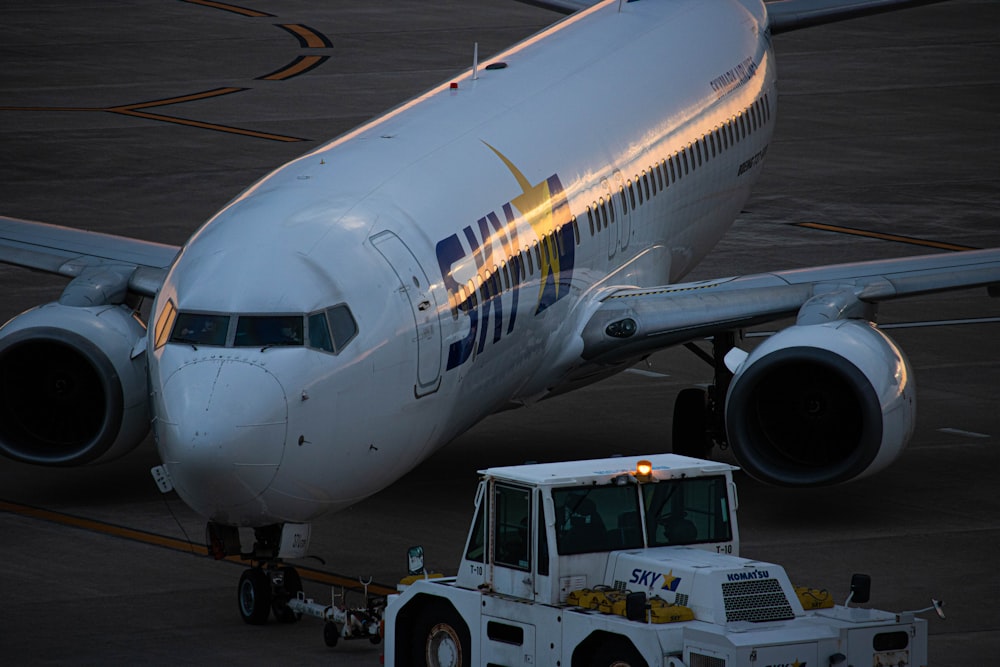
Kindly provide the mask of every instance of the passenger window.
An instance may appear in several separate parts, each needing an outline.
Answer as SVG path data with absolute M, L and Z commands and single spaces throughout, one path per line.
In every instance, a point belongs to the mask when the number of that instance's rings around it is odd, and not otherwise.
M 468 282 L 468 292 L 469 294 L 468 301 L 465 308 L 466 311 L 475 310 L 478 306 L 478 301 L 476 288 L 473 280 L 471 278 Z
M 589 227 L 591 236 L 593 236 L 595 232 L 594 223 L 594 210 L 593 206 L 588 207 L 587 211 Z
M 299 315 L 268 315 L 266 316 L 240 316 L 237 323 L 234 345 L 240 347 L 293 346 L 303 345 L 303 317 Z
M 177 313 L 170 342 L 184 343 L 196 345 L 219 346 L 225 346 L 229 326 L 230 316 L 226 315 L 197 313 Z

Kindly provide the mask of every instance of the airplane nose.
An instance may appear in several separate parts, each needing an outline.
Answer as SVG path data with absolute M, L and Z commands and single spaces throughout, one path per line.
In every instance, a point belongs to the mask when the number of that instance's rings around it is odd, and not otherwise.
M 276 377 L 259 364 L 239 359 L 211 358 L 185 363 L 168 377 L 162 388 L 156 426 L 159 451 L 178 493 L 193 509 L 215 521 L 240 524 L 250 520 L 262 511 L 260 498 L 273 479 L 282 460 L 287 430 L 288 412 L 285 392 Z

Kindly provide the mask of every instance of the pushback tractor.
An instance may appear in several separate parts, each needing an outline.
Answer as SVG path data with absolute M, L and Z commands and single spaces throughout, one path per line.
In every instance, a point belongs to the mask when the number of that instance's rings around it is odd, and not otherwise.
M 793 586 L 782 566 L 740 557 L 736 490 L 730 465 L 664 453 L 636 461 L 619 458 L 493 468 L 482 471 L 473 522 L 456 577 L 418 579 L 388 599 L 385 618 L 385 665 L 441 667 L 550 665 L 560 667 L 729 667 L 927 665 L 927 622 L 915 612 L 893 613 L 855 606 L 867 602 L 869 583 L 865 575 L 855 575 L 847 603 L 835 604 L 827 590 Z M 942 612 L 939 601 L 929 608 Z

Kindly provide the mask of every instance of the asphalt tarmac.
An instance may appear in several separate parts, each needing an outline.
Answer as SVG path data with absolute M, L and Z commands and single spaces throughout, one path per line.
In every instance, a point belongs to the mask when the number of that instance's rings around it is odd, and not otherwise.
M 484 57 L 558 19 L 558 15 L 509 0 L 350 2 L 252 0 L 238 8 L 208 2 L 7 0 L 0 13 L 0 214 L 178 244 L 257 176 L 469 66 L 475 41 Z M 962 0 L 775 36 L 780 84 L 778 127 L 757 192 L 729 234 L 691 277 L 701 278 L 939 251 L 946 246 L 1000 247 L 1000 32 L 1000 2 Z M 234 597 L 241 568 L 194 554 L 204 525 L 176 496 L 158 494 L 148 470 L 158 462 L 151 438 L 123 460 L 94 468 L 53 470 L 0 461 L 0 659 L 5 664 L 295 664 L 378 665 L 381 649 L 364 641 L 326 649 L 320 621 L 250 627 L 239 620 Z M 877 476 L 836 488 L 793 491 L 765 487 L 739 473 L 743 555 L 784 564 L 795 582 L 828 589 L 841 601 L 854 571 L 873 576 L 872 606 L 896 611 L 926 607 L 932 597 L 944 599 L 948 619 L 930 619 L 931 665 L 994 665 L 1000 652 L 1000 501 L 997 479 L 1000 462 L 1000 323 L 891 329 L 915 368 L 919 407 L 915 438 L 895 466 Z M 331 595 L 321 573 L 391 585 L 404 572 L 406 547 L 422 543 L 430 566 L 453 574 L 471 515 L 477 469 L 492 465 L 662 451 L 668 446 L 672 401 L 679 388 L 709 380 L 708 367 L 684 349 L 659 353 L 635 371 L 536 406 L 491 417 L 382 493 L 315 524 L 313 551 L 306 591 L 320 600 Z M 886 304 L 879 313 L 882 324 L 1000 317 L 1000 302 L 977 289 Z M 57 298 L 65 281 L 11 267 L 0 267 L 0 318 Z

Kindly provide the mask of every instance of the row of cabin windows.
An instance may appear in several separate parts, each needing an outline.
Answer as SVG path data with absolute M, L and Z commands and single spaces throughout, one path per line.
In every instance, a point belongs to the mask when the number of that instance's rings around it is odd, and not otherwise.
M 457 317 L 459 305 L 467 303 L 469 308 L 476 308 L 478 304 L 477 298 L 485 302 L 519 285 L 530 276 L 534 274 L 537 266 L 540 272 L 543 262 L 543 252 L 551 257 L 564 255 L 566 242 L 558 229 L 547 234 L 539 241 L 534 242 L 531 248 L 526 247 L 514 255 L 509 262 L 502 259 L 499 265 L 495 264 L 485 274 L 481 272 L 476 279 L 470 279 L 466 285 L 460 285 L 458 301 L 452 309 L 453 317 Z M 579 231 L 575 230 L 576 244 L 579 245 Z
M 640 205 L 712 158 L 738 143 L 769 121 L 771 117 L 769 97 L 766 93 L 742 112 L 714 130 L 704 135 L 688 146 L 637 174 L 634 181 L 630 179 L 619 190 L 618 194 L 623 212 L 634 210 Z M 509 290 L 534 274 L 536 264 L 541 271 L 543 251 L 561 255 L 565 253 L 563 234 L 555 231 L 548 234 L 530 248 L 525 248 L 508 262 L 504 260 L 482 275 L 460 287 L 459 301 L 452 309 L 453 316 L 457 318 L 459 305 L 468 302 L 471 308 L 478 307 L 477 296 L 485 302 Z M 589 232 L 591 236 L 615 223 L 615 207 L 609 194 L 608 198 L 601 197 L 587 208 Z M 574 214 L 571 219 L 574 243 L 578 246 L 581 242 L 578 219 Z
M 700 137 L 691 144 L 644 170 L 619 188 L 618 195 L 623 212 L 634 210 L 657 194 L 710 160 L 741 141 L 770 121 L 771 115 L 769 97 L 766 93 L 743 111 L 720 126 Z M 587 210 L 588 225 L 591 237 L 615 222 L 615 206 L 610 197 L 601 197 L 590 205 Z M 572 220 L 579 245 L 579 231 L 575 215 Z

